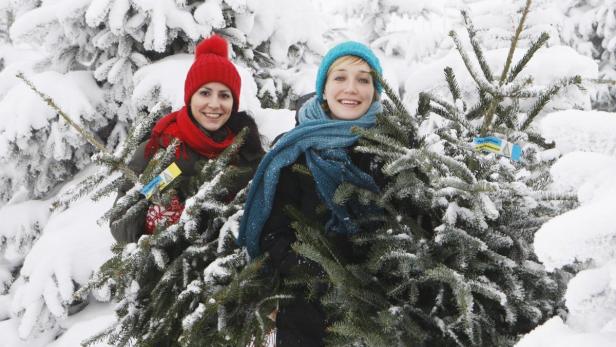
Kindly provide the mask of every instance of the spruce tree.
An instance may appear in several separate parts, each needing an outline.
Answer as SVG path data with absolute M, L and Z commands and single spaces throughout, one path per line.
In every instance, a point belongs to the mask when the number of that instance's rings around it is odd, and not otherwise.
M 246 345 L 254 340 L 260 342 L 271 328 L 266 319 L 257 319 L 255 313 L 264 317 L 273 310 L 273 300 L 263 300 L 270 292 L 271 283 L 266 283 L 260 275 L 260 260 L 249 265 L 247 254 L 238 248 L 235 241 L 245 195 L 244 188 L 237 193 L 237 181 L 247 181 L 248 169 L 241 169 L 230 164 L 243 142 L 247 128 L 236 136 L 235 142 L 215 159 L 199 162 L 200 174 L 181 184 L 188 184 L 191 190 L 182 216 L 178 223 L 167 226 L 159 226 L 154 234 L 142 236 L 137 243 L 117 244 L 113 249 L 113 255 L 74 296 L 78 299 L 85 299 L 91 293 L 101 300 L 115 300 L 117 320 L 114 324 L 83 343 L 89 345 L 103 339 L 115 346 L 137 345 L 142 346 L 223 346 L 239 344 Z M 92 191 L 91 196 L 96 199 L 114 192 L 118 187 L 133 179 L 126 175 L 112 181 L 108 179 L 130 155 L 128 148 L 134 148 L 154 122 L 166 108 L 160 107 L 159 112 L 145 116 L 128 135 L 129 145 L 125 146 L 121 156 L 98 155 L 97 160 L 106 167 L 100 173 L 85 180 L 81 186 L 57 201 L 58 208 L 68 205 L 75 197 Z M 132 188 L 104 216 L 118 222 L 133 219 L 135 215 L 142 215 L 150 204 L 139 191 L 143 185 L 167 167 L 174 160 L 175 146 L 171 144 L 166 150 L 162 150 L 153 158 Z M 175 181 L 153 197 L 153 201 L 165 203 L 174 192 Z
M 546 142 L 531 125 L 548 101 L 565 86 L 580 84 L 580 77 L 566 77 L 543 89 L 533 88 L 531 78 L 517 78 L 533 55 L 547 40 L 547 34 L 538 37 L 515 65 L 512 60 L 530 5 L 528 0 L 516 31 L 513 36 L 505 65 L 499 75 L 487 64 L 469 16 L 463 14 L 479 71 L 463 48 L 456 33 L 451 31 L 452 39 L 476 85 L 476 95 L 467 99 L 459 89 L 454 72 L 447 67 L 444 74 L 450 89 L 450 100 L 427 93 L 421 95 L 417 113 L 411 116 L 394 92 L 382 81 L 391 102 L 385 102 L 385 111 L 378 118 L 376 128 L 356 131 L 363 136 L 357 150 L 375 155 L 389 181 L 379 195 L 345 184 L 337 190 L 336 199 L 341 205 L 353 200 L 366 204 L 374 204 L 384 208 L 386 219 L 362 218 L 363 231 L 351 239 L 360 259 L 346 259 L 336 252 L 320 225 L 314 225 L 295 212 L 298 241 L 293 247 L 298 253 L 320 265 L 326 275 L 320 281 L 321 300 L 330 320 L 328 346 L 404 346 L 415 345 L 502 346 L 513 345 L 519 337 L 562 310 L 562 300 L 567 274 L 561 271 L 547 272 L 534 254 L 532 244 L 534 232 L 547 220 L 575 204 L 574 197 L 549 192 L 549 167 L 554 159 L 548 155 L 553 144 Z M 493 136 L 521 146 L 524 151 L 519 161 L 489 152 L 477 151 L 472 144 L 476 137 Z M 424 135 L 420 131 L 431 124 L 435 117 L 439 119 L 439 127 Z M 314 279 L 307 285 L 314 288 Z

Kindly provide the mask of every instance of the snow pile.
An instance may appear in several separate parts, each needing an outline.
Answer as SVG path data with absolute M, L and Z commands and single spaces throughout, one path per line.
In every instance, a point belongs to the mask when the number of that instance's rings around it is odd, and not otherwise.
M 564 110 L 566 111 L 556 112 L 542 121 L 542 129 L 545 137 L 553 139 L 558 145 L 559 150 L 563 153 L 568 153 L 576 150 L 588 152 L 602 153 L 616 158 L 616 141 L 614 141 L 614 134 L 616 134 L 616 114 L 612 113 L 596 111 L 582 114 L 575 110 Z M 577 125 L 573 128 L 571 124 Z
M 565 324 L 558 318 L 554 318 L 528 335 L 520 342 L 518 346 L 576 346 L 580 345 L 611 346 L 616 339 L 616 215 L 613 210 L 616 205 L 616 152 L 604 149 L 616 146 L 616 138 L 607 136 L 605 132 L 616 128 L 616 115 L 600 112 L 567 111 L 549 114 L 541 123 L 541 129 L 544 134 L 554 134 L 558 137 L 557 148 L 566 154 L 553 167 L 551 171 L 556 186 L 563 190 L 577 193 L 580 203 L 579 207 L 547 222 L 535 235 L 535 247 L 537 255 L 547 268 L 557 268 L 577 261 L 588 263 L 589 268 L 578 273 L 569 283 L 565 299 L 570 313 Z M 585 136 L 576 136 L 582 132 Z
M 0 44 L 0 99 L 4 97 L 7 92 L 16 84 L 22 82 L 15 76 L 19 72 L 30 73 L 34 65 L 41 61 L 45 53 L 38 49 L 19 47 L 8 45 L 5 46 Z M 1 65 L 5 65 L 3 70 Z
M 249 11 L 241 16 L 237 28 L 247 33 L 247 41 L 256 47 L 265 41 L 269 41 L 269 52 L 275 60 L 285 65 L 297 63 L 288 54 L 290 48 L 297 42 L 305 42 L 308 47 L 315 52 L 323 54 L 329 47 L 321 40 L 327 28 L 324 18 L 309 1 L 297 0 L 278 1 L 274 0 L 260 0 L 258 1 L 247 1 Z
M 566 347 L 578 347 L 583 346 L 604 347 L 613 346 L 613 343 L 616 339 L 616 334 L 612 333 L 598 334 L 580 332 L 573 330 L 563 322 L 561 318 L 557 316 L 549 320 L 540 327 L 536 329 L 521 339 L 516 345 L 516 347 L 547 347 L 551 346 Z
M 178 54 L 161 59 L 154 63 L 145 66 L 136 71 L 133 78 L 134 88 L 131 101 L 137 109 L 144 108 L 151 109 L 156 102 L 160 101 L 169 105 L 175 110 L 179 109 L 184 106 L 184 83 L 187 72 L 194 60 L 194 55 L 186 54 Z

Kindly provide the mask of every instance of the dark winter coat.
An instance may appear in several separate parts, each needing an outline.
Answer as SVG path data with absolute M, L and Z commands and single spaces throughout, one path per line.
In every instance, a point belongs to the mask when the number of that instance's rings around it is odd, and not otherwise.
M 260 136 L 253 118 L 244 112 L 236 112 L 229 119 L 226 124 L 230 130 L 237 134 L 245 127 L 249 127 L 249 133 L 232 164 L 241 168 L 250 168 L 250 173 L 241 177 L 233 188 L 233 195 L 242 188 L 246 186 L 264 153 L 261 145 Z M 136 242 L 145 231 L 145 212 L 141 215 L 137 215 L 133 218 L 128 219 L 110 220 L 110 226 L 111 232 L 116 241 L 124 243 Z M 180 201 L 184 202 L 188 197 L 188 185 L 183 183 L 188 181 L 191 177 L 197 174 L 197 163 L 205 158 L 187 146 L 186 151 L 186 156 L 182 155 L 174 161 L 183 173 L 175 180 L 180 180 L 176 188 Z M 150 159 L 146 157 L 145 152 L 147 141 L 139 145 L 128 166 L 138 174 L 143 172 Z M 205 136 L 209 136 L 216 141 L 224 139 L 227 134 L 224 128 L 212 133 L 200 127 Z M 116 201 L 123 196 L 134 185 L 129 182 L 120 188 Z
M 329 212 L 319 197 L 312 176 L 295 168 L 296 164 L 305 165 L 305 158 L 302 154 L 295 163 L 282 169 L 276 191 L 271 214 L 263 228 L 260 241 L 261 250 L 268 253 L 270 266 L 283 278 L 296 274 L 310 274 L 319 275 L 320 270 L 318 266 L 310 261 L 301 257 L 290 248 L 296 240 L 295 230 L 291 227 L 292 218 L 285 212 L 285 206 L 294 206 L 309 220 L 314 221 L 320 225 L 324 225 L 330 218 Z M 277 347 L 302 346 L 322 346 L 325 333 L 325 315 L 319 302 L 309 302 L 303 299 L 304 293 L 297 292 L 295 300 L 290 303 L 281 303 L 276 322 L 277 330 Z M 353 151 L 354 146 L 347 149 L 352 162 L 359 168 L 372 176 L 379 187 L 384 187 L 385 179 L 381 171 L 381 166 L 374 162 L 374 156 Z M 329 235 L 335 245 L 338 252 L 342 253 L 346 258 L 354 258 L 353 250 L 347 236 L 343 235 Z

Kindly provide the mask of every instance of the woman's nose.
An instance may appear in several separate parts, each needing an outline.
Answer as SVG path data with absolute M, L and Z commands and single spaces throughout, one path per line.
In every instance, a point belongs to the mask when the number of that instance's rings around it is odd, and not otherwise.
M 216 109 L 217 108 L 221 105 L 220 104 L 219 100 L 217 96 L 212 96 L 209 101 L 208 104 L 209 107 L 212 108 Z
M 347 80 L 344 86 L 344 91 L 347 92 L 352 93 L 357 92 L 357 86 L 355 81 L 351 80 Z

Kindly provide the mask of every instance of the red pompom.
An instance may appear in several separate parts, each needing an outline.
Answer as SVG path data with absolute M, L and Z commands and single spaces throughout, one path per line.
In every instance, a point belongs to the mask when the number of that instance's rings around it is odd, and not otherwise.
M 200 42 L 197 46 L 195 52 L 195 57 L 197 58 L 204 54 L 214 54 L 222 57 L 228 60 L 228 46 L 227 41 L 223 38 L 217 35 L 214 35 Z

